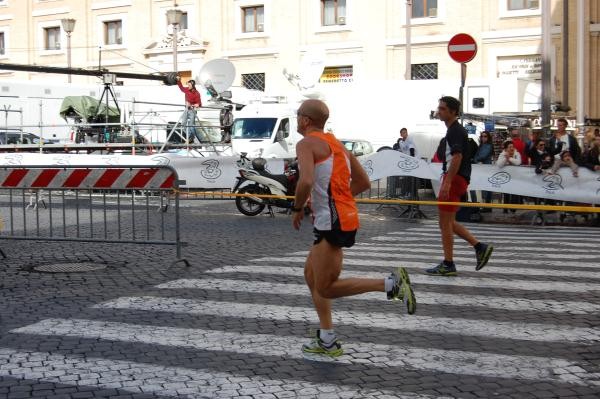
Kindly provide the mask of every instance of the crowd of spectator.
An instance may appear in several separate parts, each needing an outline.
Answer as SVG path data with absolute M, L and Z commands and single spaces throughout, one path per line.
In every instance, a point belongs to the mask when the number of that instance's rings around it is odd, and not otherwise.
M 479 147 L 473 158 L 473 163 L 490 164 L 495 163 L 498 167 L 526 165 L 532 166 L 536 174 L 557 174 L 561 168 L 566 167 L 570 168 L 571 174 L 575 177 L 579 177 L 579 168 L 584 167 L 592 171 L 600 171 L 600 129 L 589 130 L 585 137 L 583 151 L 575 137 L 567 131 L 568 121 L 560 117 L 557 121 L 557 129 L 551 138 L 545 139 L 536 131 L 531 132 L 527 141 L 522 140 L 520 131 L 516 128 L 510 129 L 508 138 L 500 144 L 502 151 L 494 158 L 494 147 L 493 138 L 490 132 L 485 131 L 481 133 Z M 523 197 L 510 194 L 503 194 L 503 202 L 511 204 L 522 203 Z M 491 202 L 492 192 L 482 192 L 483 201 L 487 203 Z M 481 211 L 491 212 L 489 208 Z M 472 192 L 472 198 L 476 194 Z

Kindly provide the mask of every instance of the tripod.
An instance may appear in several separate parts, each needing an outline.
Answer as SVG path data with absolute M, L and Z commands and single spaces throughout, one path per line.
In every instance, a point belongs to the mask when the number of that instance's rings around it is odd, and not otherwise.
M 406 215 L 408 219 L 419 218 L 417 219 L 422 219 L 422 218 L 426 219 L 428 217 L 420 209 L 418 204 L 414 205 L 410 203 L 407 207 L 398 217 L 402 217 Z M 418 177 L 405 177 L 408 179 L 410 187 L 410 199 L 417 201 L 419 200 L 418 189 Z
M 105 79 L 103 92 L 102 93 L 96 109 L 94 113 L 95 118 L 99 116 L 98 113 L 100 109 L 101 104 L 103 104 L 103 100 L 105 100 L 105 106 L 104 121 L 105 123 L 103 135 L 99 137 L 98 142 L 112 142 L 111 133 L 112 133 L 109 129 L 113 130 L 108 126 L 109 120 L 109 114 L 110 110 L 109 106 L 111 97 L 120 116 L 120 108 L 117 102 L 115 94 L 112 87 L 112 83 L 106 81 Z M 99 139 L 102 138 L 102 140 Z
M 190 130 L 193 129 L 195 138 L 198 140 L 198 144 L 201 144 L 203 135 L 205 140 L 209 143 L 215 153 L 219 153 L 210 137 L 202 128 L 202 126 L 196 112 L 186 109 L 175 124 L 170 130 L 165 141 L 159 151 L 159 153 L 163 152 L 165 148 L 171 140 L 174 135 L 178 136 L 185 144 L 189 151 L 190 141 Z M 189 112 L 193 112 L 193 117 L 190 122 Z

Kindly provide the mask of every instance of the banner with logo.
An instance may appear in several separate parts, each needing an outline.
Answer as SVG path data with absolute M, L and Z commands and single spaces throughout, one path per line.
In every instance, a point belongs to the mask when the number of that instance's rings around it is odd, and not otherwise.
M 167 153 L 134 156 L 130 155 L 57 154 L 15 153 L 0 154 L 0 166 L 48 166 L 75 165 L 99 167 L 106 166 L 144 166 L 169 165 L 174 167 L 178 174 L 180 180 L 186 180 L 185 188 L 233 188 L 239 171 L 236 162 L 240 159 L 234 156 L 190 157 Z M 280 159 L 267 159 L 266 170 L 275 174 L 282 174 L 284 169 L 284 161 Z
M 494 165 L 473 165 L 469 190 L 481 190 L 565 201 L 577 202 L 589 204 L 600 204 L 600 173 L 594 172 L 582 167 L 579 168 L 578 177 L 574 177 L 570 168 L 566 167 L 560 168 L 557 174 L 551 175 L 536 175 L 534 167 L 520 166 L 507 166 L 503 168 L 499 168 Z M 421 159 L 417 159 L 396 151 L 383 151 L 360 159 L 361 163 L 372 181 L 392 176 L 412 176 L 432 180 L 434 188 L 439 186 L 442 173 L 442 163 L 428 163 Z

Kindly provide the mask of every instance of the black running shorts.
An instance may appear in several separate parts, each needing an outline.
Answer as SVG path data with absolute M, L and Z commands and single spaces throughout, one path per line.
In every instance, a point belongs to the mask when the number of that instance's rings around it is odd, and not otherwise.
M 357 230 L 350 231 L 332 230 L 323 231 L 314 229 L 315 240 L 314 241 L 314 245 L 316 245 L 324 239 L 333 246 L 340 247 L 352 247 L 355 243 L 355 238 Z

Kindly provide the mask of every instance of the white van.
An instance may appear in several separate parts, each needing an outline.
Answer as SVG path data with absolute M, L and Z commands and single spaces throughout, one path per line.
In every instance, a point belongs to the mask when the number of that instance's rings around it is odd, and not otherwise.
M 303 138 L 297 131 L 297 108 L 285 103 L 273 103 L 263 101 L 259 103 L 252 103 L 246 106 L 240 111 L 236 112 L 232 127 L 231 140 L 233 154 L 247 153 L 250 158 L 261 156 L 267 158 L 295 158 L 296 154 L 295 148 L 297 143 Z

